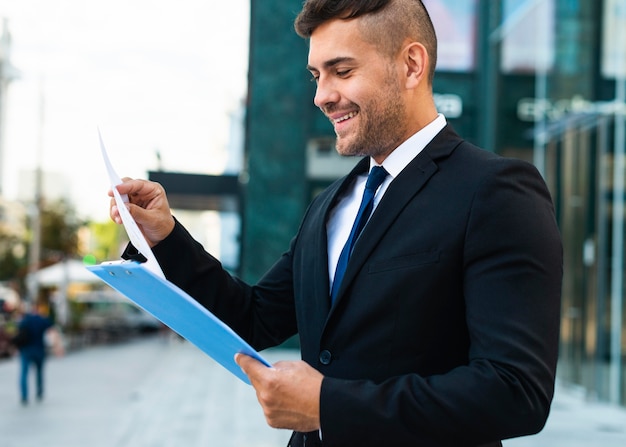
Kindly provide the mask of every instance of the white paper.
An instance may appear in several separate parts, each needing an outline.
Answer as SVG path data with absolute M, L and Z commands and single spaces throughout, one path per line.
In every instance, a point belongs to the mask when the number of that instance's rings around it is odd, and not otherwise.
M 115 201 L 124 227 L 130 240 L 133 245 L 147 260 L 143 265 L 152 272 L 164 279 L 166 278 L 160 267 L 147 241 L 126 206 L 126 204 L 129 200 L 127 194 L 121 195 L 115 187 L 123 182 L 114 169 L 109 159 L 99 128 L 98 130 L 101 152 L 107 170 L 111 188 L 113 192 Z

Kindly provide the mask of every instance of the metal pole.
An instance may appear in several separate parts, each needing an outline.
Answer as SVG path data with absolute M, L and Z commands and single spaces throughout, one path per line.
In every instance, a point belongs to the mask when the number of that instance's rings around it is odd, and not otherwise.
M 600 365 L 604 365 L 608 354 L 608 334 L 606 330 L 606 316 L 608 312 L 608 281 L 609 239 L 608 230 L 609 202 L 606 195 L 607 189 L 603 173 L 608 172 L 608 161 L 610 152 L 609 141 L 609 117 L 599 117 L 598 128 L 597 153 L 596 157 L 597 163 L 597 182 L 596 189 L 597 215 L 597 294 L 598 300 L 596 318 L 596 336 L 597 340 L 595 360 L 596 365 L 594 374 L 595 378 L 595 387 L 597 395 L 606 397 L 606 370 L 601 369 Z
M 540 18 L 537 28 L 536 45 L 535 97 L 544 103 L 547 98 L 547 81 L 550 59 L 550 52 L 548 51 L 549 39 L 548 29 L 550 25 L 549 15 L 550 13 L 550 7 L 536 2 L 535 7 L 539 10 Z M 542 176 L 545 177 L 545 148 L 547 140 L 546 132 L 547 122 L 546 113 L 541 113 L 541 115 L 536 123 L 536 130 L 534 134 L 533 149 L 533 162 L 536 167 Z
M 32 237 L 30 246 L 29 271 L 31 278 L 30 289 L 31 301 L 34 303 L 38 300 L 39 288 L 38 280 L 35 275 L 38 271 L 41 258 L 41 215 L 43 206 L 42 181 L 43 174 L 42 171 L 43 137 L 44 127 L 44 102 L 43 79 L 40 86 L 39 121 L 39 128 L 37 154 L 37 165 L 35 170 L 34 199 L 32 206 L 32 226 L 31 224 Z
M 3 185 L 2 179 L 4 175 L 5 137 L 6 128 L 7 102 L 8 85 L 10 80 L 9 72 L 10 68 L 10 37 L 8 29 L 8 20 L 5 18 L 0 18 L 2 22 L 0 30 L 0 195 L 2 195 Z
M 622 0 L 615 3 L 615 13 L 618 31 L 616 41 L 621 48 L 617 53 L 619 58 L 616 62 L 615 127 L 614 158 L 613 187 L 613 234 L 611 290 L 611 337 L 610 398 L 612 402 L 617 403 L 621 401 L 621 381 L 622 369 L 621 346 L 623 300 L 624 244 L 624 182 L 626 130 L 625 112 L 626 96 L 626 37 L 624 30 L 626 23 L 626 0 Z
M 480 114 L 478 134 L 479 144 L 484 148 L 493 152 L 497 152 L 497 140 L 496 136 L 499 81 L 500 59 L 499 55 L 501 37 L 499 33 L 501 17 L 501 2 L 495 2 L 488 0 L 478 1 L 479 7 L 479 42 L 478 63 L 483 70 L 479 70 L 479 86 L 480 96 L 483 100 L 480 109 Z

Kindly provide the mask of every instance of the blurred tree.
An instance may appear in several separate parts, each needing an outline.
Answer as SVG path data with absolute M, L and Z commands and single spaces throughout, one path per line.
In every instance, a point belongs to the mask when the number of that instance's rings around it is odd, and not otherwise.
M 26 209 L 20 204 L 16 202 L 10 202 L 0 198 L 0 281 L 5 281 L 14 278 L 20 270 L 24 268 L 27 264 L 26 251 L 27 238 L 26 223 Z
M 88 225 L 90 231 L 91 243 L 88 251 L 95 257 L 95 261 L 99 262 L 107 260 L 112 260 L 120 258 L 120 249 L 122 242 L 127 240 L 124 228 L 111 220 L 104 222 L 93 222 Z
M 73 207 L 62 199 L 55 202 L 45 203 L 41 211 L 41 265 L 48 265 L 59 261 L 64 258 L 72 258 L 79 255 L 78 231 L 86 223 L 78 218 Z
M 97 261 L 119 258 L 121 244 L 124 244 L 127 238 L 122 227 L 109 220 L 105 222 L 87 222 L 78 217 L 73 207 L 67 202 L 62 200 L 53 202 L 46 202 L 42 205 L 41 216 L 41 227 L 40 268 L 58 262 L 63 259 L 81 257 L 87 254 L 93 255 Z M 0 281 L 16 279 L 21 281 L 28 272 L 29 252 L 32 248 L 30 244 L 33 239 L 32 228 L 32 216 L 29 216 L 21 227 L 28 231 L 17 232 L 0 223 Z M 86 232 L 87 237 L 80 237 L 81 231 Z
M 0 227 L 0 281 L 5 281 L 15 278 L 21 270 L 25 268 L 27 263 L 25 243 L 24 239 L 18 237 L 13 234 L 9 234 Z

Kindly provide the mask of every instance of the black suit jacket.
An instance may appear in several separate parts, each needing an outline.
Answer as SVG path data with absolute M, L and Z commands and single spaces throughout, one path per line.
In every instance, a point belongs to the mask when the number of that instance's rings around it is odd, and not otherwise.
M 258 349 L 275 345 L 299 333 L 303 360 L 324 374 L 321 395 L 321 428 L 324 446 L 463 446 L 500 445 L 500 439 L 538 432 L 546 421 L 553 393 L 558 344 L 562 263 L 562 250 L 551 198 L 542 179 L 534 167 L 522 161 L 503 158 L 466 143 L 448 126 L 393 180 L 355 246 L 336 303 L 331 309 L 329 295 L 326 220 L 338 197 L 370 163 L 364 158 L 347 177 L 339 180 L 314 199 L 287 251 L 256 285 L 250 286 L 227 274 L 216 259 L 207 254 L 180 225 L 154 251 L 167 277 L 191 294 Z M 293 445 L 316 445 L 318 433 L 294 434 Z

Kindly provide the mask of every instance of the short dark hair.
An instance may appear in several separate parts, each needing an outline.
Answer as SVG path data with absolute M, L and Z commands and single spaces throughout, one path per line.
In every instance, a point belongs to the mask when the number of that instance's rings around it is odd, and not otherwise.
M 397 54 L 404 40 L 408 37 L 424 45 L 428 53 L 430 62 L 429 83 L 433 81 L 437 57 L 437 39 L 433 24 L 427 10 L 421 0 L 306 0 L 301 11 L 295 21 L 294 26 L 297 33 L 304 38 L 310 38 L 317 27 L 326 22 L 334 19 L 347 20 L 363 17 L 365 21 L 362 31 L 365 39 L 377 45 L 390 56 Z

